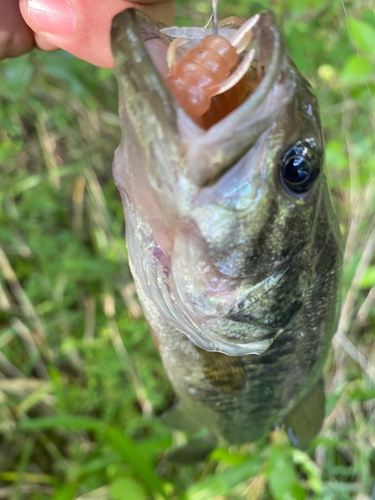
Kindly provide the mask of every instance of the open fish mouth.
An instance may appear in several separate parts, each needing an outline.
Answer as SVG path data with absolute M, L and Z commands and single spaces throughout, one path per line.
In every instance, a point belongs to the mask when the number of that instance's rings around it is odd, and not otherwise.
M 160 31 L 165 34 L 176 37 L 169 46 L 167 54 L 169 73 L 166 80 L 169 87 L 187 114 L 193 118 L 196 123 L 206 130 L 226 116 L 235 109 L 253 93 L 263 79 L 263 71 L 265 64 L 263 57 L 253 42 L 254 38 L 253 33 L 258 31 L 257 26 L 260 21 L 260 16 L 256 15 L 246 21 L 239 18 L 228 18 L 222 21 L 216 29 L 212 30 L 192 28 L 168 28 Z M 274 60 L 277 64 L 277 53 Z M 275 36 L 279 36 L 278 31 Z M 179 50 L 184 52 L 179 54 Z
M 249 66 L 242 79 L 254 80 L 254 70 L 258 79 L 256 88 L 247 91 L 227 115 L 205 127 L 200 117 L 188 115 L 189 106 L 181 105 L 166 84 L 168 46 L 177 35 L 190 33 L 173 28 L 160 30 L 137 12 L 130 9 L 115 17 L 112 28 L 112 45 L 119 87 L 120 113 L 122 128 L 122 142 L 116 154 L 114 175 L 123 200 L 127 222 L 127 242 L 131 266 L 140 299 L 148 320 L 155 331 L 167 324 L 186 335 L 193 343 L 207 351 L 218 351 L 229 355 L 260 354 L 266 351 L 277 336 L 291 324 L 303 306 L 308 288 L 312 266 L 303 265 L 303 273 L 297 263 L 307 243 L 302 240 L 289 249 L 286 243 L 280 252 L 270 243 L 270 256 L 262 255 L 263 240 L 259 234 L 261 224 L 260 215 L 273 223 L 265 203 L 276 213 L 279 194 L 273 166 L 285 143 L 285 132 L 277 130 L 277 121 L 293 103 L 298 79 L 293 65 L 285 53 L 281 35 L 272 12 L 265 12 L 254 18 L 252 28 L 252 42 L 240 55 L 238 68 L 251 50 L 256 66 Z M 282 213 L 284 226 L 292 216 L 290 199 Z M 222 34 L 233 39 L 233 29 L 224 28 Z M 297 123 L 287 139 L 298 137 Z M 257 208 L 262 192 L 265 201 Z
M 186 111 L 193 104 L 181 106 L 173 99 L 169 104 L 178 116 L 176 124 L 187 148 L 189 173 L 190 179 L 197 185 L 201 187 L 212 183 L 247 151 L 254 145 L 258 138 L 271 124 L 292 96 L 296 83 L 285 55 L 282 35 L 278 27 L 273 12 L 267 11 L 250 19 L 252 27 L 252 41 L 238 57 L 246 58 L 250 51 L 254 53 L 244 79 L 249 90 L 237 103 L 230 113 L 215 118 L 215 110 L 210 110 L 202 116 L 193 116 Z M 129 44 L 123 34 L 130 22 L 130 16 L 134 16 L 133 23 L 137 24 L 133 32 L 145 45 L 160 75 L 153 74 L 167 80 L 173 76 L 173 66 L 167 70 L 168 46 L 184 37 L 188 43 L 178 47 L 177 51 L 186 51 L 199 44 L 213 30 L 200 28 L 163 28 L 159 30 L 157 26 L 137 12 L 132 13 L 130 8 L 127 12 L 119 14 L 113 21 L 112 38 L 114 56 L 120 52 L 124 55 L 129 51 Z M 242 27 L 230 28 L 226 27 L 219 29 L 219 35 L 231 40 Z M 171 83 L 168 87 L 175 98 L 176 84 Z M 193 80 L 190 86 L 194 88 L 194 79 L 188 69 L 188 80 Z M 199 129 L 190 123 L 191 119 L 199 125 Z M 226 92 L 214 97 L 225 97 Z M 208 120 L 209 125 L 205 126 L 204 120 Z M 197 85 L 202 84 L 202 77 Z M 124 20 L 128 13 L 128 21 Z M 207 130 L 204 134 L 202 128 Z M 228 89 L 233 92 L 233 87 Z

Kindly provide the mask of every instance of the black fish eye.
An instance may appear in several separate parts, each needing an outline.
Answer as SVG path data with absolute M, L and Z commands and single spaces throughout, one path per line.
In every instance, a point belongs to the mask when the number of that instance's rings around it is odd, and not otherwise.
M 280 174 L 281 180 L 285 188 L 290 192 L 298 194 L 302 194 L 311 189 L 321 169 L 322 161 L 322 156 L 315 143 L 311 138 L 303 141 L 299 141 L 284 154 L 280 162 Z

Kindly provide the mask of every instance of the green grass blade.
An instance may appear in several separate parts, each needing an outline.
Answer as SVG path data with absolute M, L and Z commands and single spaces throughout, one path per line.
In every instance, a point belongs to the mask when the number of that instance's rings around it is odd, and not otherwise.
M 74 499 L 76 495 L 77 485 L 76 483 L 68 483 L 58 490 L 55 494 L 51 499 L 52 500 L 72 500 Z
M 132 465 L 133 469 L 143 481 L 150 491 L 152 493 L 158 493 L 166 499 L 168 498 L 164 492 L 162 483 L 158 476 L 154 472 L 147 459 L 131 441 L 122 433 L 120 429 L 112 427 L 109 427 L 106 431 L 104 435 L 107 442 L 113 449 L 119 453 L 123 460 Z
M 237 486 L 241 483 L 257 475 L 259 472 L 263 462 L 263 456 L 258 455 L 239 465 L 227 469 L 223 472 L 208 477 L 199 482 L 194 484 L 188 489 L 184 498 L 187 500 L 211 500 L 217 497 L 224 497 L 229 494 Z
M 63 427 L 69 430 L 83 430 L 101 432 L 105 432 L 107 425 L 97 419 L 89 417 L 84 417 L 60 415 L 61 416 L 44 417 L 31 420 L 24 420 L 20 422 L 18 426 L 19 430 L 27 431 L 34 430 L 42 430 L 53 429 L 57 427 Z

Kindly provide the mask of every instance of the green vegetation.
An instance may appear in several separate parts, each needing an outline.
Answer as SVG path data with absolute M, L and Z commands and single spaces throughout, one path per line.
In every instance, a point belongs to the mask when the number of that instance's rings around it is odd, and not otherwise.
M 0 64 L 0 429 L 0 498 L 19 499 L 208 500 L 375 499 L 375 454 L 375 341 L 375 201 L 372 193 L 375 187 L 375 107 L 375 1 L 271 0 L 258 3 L 236 0 L 219 2 L 220 15 L 249 15 L 265 7 L 275 10 L 283 26 L 290 55 L 318 92 L 327 144 L 327 160 L 332 192 L 346 244 L 342 316 L 326 368 L 327 418 L 322 432 L 306 453 L 292 448 L 282 430 L 261 442 L 227 450 L 217 448 L 206 463 L 180 468 L 165 463 L 164 451 L 186 438 L 165 428 L 155 417 L 173 404 L 173 395 L 136 298 L 127 262 L 122 206 L 111 176 L 112 155 L 119 141 L 116 84 L 113 72 L 92 67 L 64 53 L 34 54 Z M 210 11 L 209 1 L 178 1 L 180 23 L 203 25 Z

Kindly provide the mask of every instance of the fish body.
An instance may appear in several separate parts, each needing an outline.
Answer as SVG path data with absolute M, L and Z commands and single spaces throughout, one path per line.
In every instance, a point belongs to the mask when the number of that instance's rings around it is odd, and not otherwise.
M 126 11 L 113 19 L 112 44 L 118 78 L 122 140 L 115 156 L 114 176 L 122 198 L 126 220 L 126 237 L 130 264 L 140 300 L 156 341 L 164 366 L 179 399 L 179 408 L 195 427 L 206 427 L 231 444 L 256 441 L 298 409 L 319 389 L 323 368 L 338 319 L 342 256 L 340 235 L 328 188 L 324 160 L 324 144 L 316 99 L 310 86 L 287 55 L 273 13 L 261 13 L 253 32 L 258 48 L 258 60 L 264 72 L 264 78 L 255 92 L 233 112 L 206 131 L 191 121 L 167 89 L 164 80 L 149 57 L 141 38 L 149 44 L 154 36 L 161 48 L 165 42 L 157 30 L 132 11 Z M 322 417 L 321 407 L 318 427 L 304 437 L 300 435 L 296 441 L 308 441 L 320 428 Z

